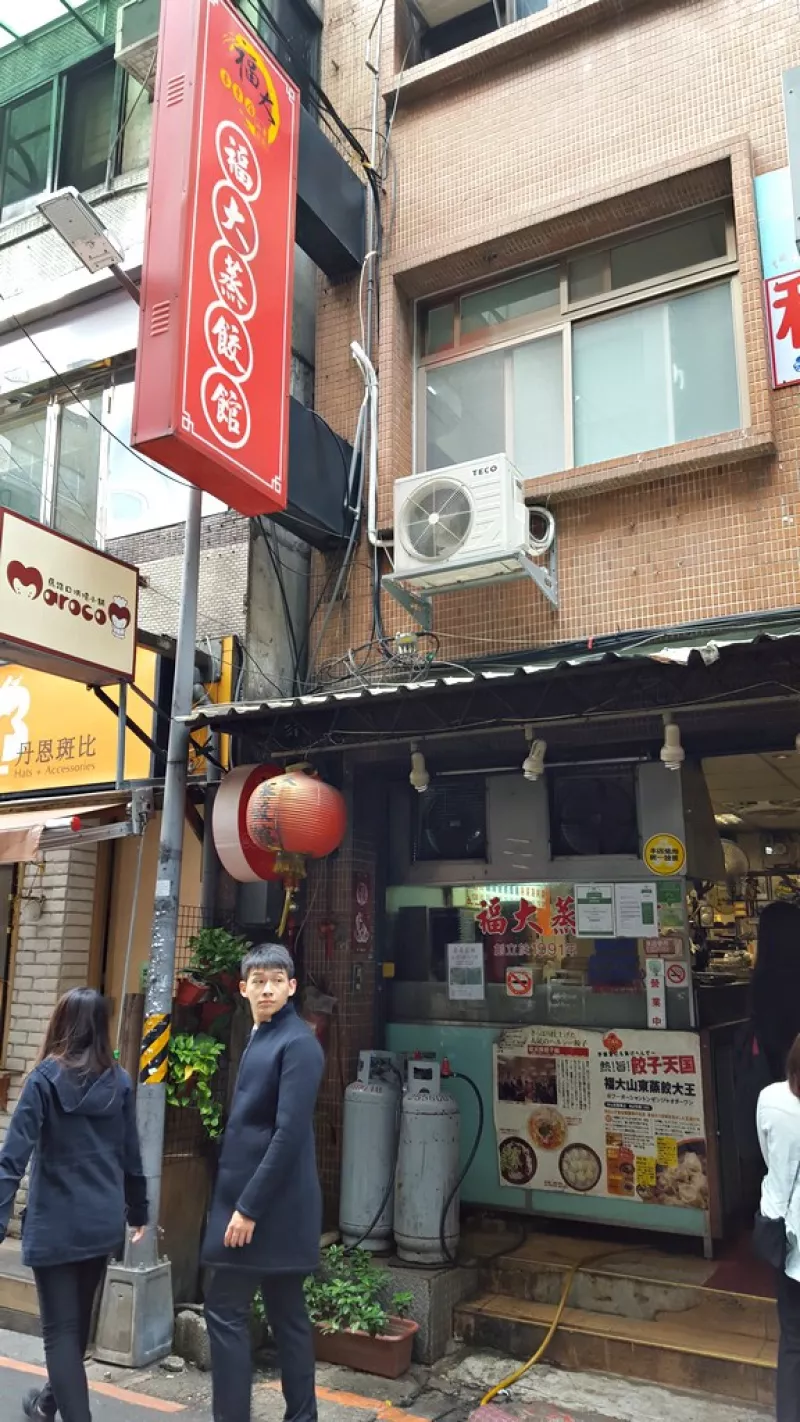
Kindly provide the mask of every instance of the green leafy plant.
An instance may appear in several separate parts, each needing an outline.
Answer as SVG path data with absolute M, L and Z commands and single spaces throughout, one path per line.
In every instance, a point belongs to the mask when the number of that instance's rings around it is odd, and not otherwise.
M 213 1093 L 213 1082 L 219 1067 L 219 1061 L 225 1049 L 224 1044 L 208 1036 L 179 1033 L 172 1036 L 170 1043 L 166 1089 L 166 1098 L 169 1105 L 181 1108 L 193 1107 L 198 1111 L 208 1136 L 212 1139 L 218 1138 L 222 1130 L 222 1106 Z
M 375 1266 L 369 1253 L 362 1251 L 347 1252 L 342 1246 L 333 1246 L 324 1252 L 318 1273 L 306 1281 L 305 1294 L 309 1316 L 313 1324 L 323 1332 L 360 1331 L 374 1336 L 386 1332 L 391 1315 L 405 1317 L 414 1298 L 410 1293 L 397 1293 L 391 1298 L 388 1307 L 381 1302 L 386 1282 L 386 1273 Z
M 203 928 L 189 939 L 188 946 L 191 950 L 191 958 L 188 965 L 188 972 L 206 981 L 225 975 L 239 977 L 241 961 L 252 945 L 245 937 L 237 936 L 222 928 Z

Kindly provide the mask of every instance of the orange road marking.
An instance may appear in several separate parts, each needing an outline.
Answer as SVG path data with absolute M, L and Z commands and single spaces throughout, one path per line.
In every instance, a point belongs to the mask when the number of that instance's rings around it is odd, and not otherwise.
M 89 1383 L 91 1392 L 152 1411 L 167 1414 L 181 1413 L 187 1411 L 184 1405 L 155 1398 L 105 1383 Z M 47 1373 L 45 1368 L 0 1356 L 0 1367 L 10 1371 L 21 1372 L 37 1377 L 45 1378 Z
M 316 1389 L 317 1396 L 320 1400 L 327 1401 L 346 1407 L 375 1413 L 380 1422 L 430 1422 L 403 1408 L 397 1407 L 388 1402 L 354 1393 L 344 1392 L 318 1385 Z M 273 1391 L 280 1391 L 280 1382 L 269 1382 L 263 1386 Z

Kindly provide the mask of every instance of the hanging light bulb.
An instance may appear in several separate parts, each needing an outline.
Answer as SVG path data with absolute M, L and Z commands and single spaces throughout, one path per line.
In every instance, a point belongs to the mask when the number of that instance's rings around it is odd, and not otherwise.
M 521 767 L 524 778 L 530 781 L 537 781 L 544 773 L 544 762 L 548 744 L 543 739 L 536 739 L 533 726 L 528 724 L 525 729 L 525 733 L 528 744 L 528 753 Z
M 424 754 L 418 748 L 417 743 L 411 743 L 411 769 L 409 777 L 409 784 L 419 793 L 423 793 L 428 790 L 430 783 L 430 775 L 426 763 Z
M 660 753 L 660 758 L 666 769 L 673 771 L 679 771 L 685 759 L 685 752 L 681 743 L 680 729 L 670 712 L 663 715 L 664 729 L 664 741 Z

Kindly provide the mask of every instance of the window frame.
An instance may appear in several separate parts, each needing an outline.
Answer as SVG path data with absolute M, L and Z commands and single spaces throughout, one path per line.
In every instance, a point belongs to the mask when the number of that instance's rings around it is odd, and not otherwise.
M 100 396 L 102 405 L 98 461 L 97 504 L 94 514 L 94 543 L 87 546 L 103 549 L 106 539 L 106 508 L 109 465 L 109 440 L 108 419 L 116 381 L 109 382 L 108 373 L 104 373 L 95 380 L 83 383 L 76 390 L 79 402 L 67 391 L 52 392 L 26 406 L 25 414 L 44 413 L 43 472 L 37 521 L 48 528 L 55 529 L 58 512 L 58 479 L 62 432 L 62 413 L 65 408 L 78 403 L 87 404 L 93 397 Z M 22 417 L 0 422 L 0 435 L 18 423 L 24 422 Z
M 446 290 L 417 303 L 413 427 L 414 471 L 427 472 L 426 385 L 430 372 L 493 351 L 512 352 L 516 347 L 547 336 L 560 335 L 562 342 L 562 371 L 564 402 L 564 468 L 538 478 L 548 478 L 575 469 L 573 404 L 572 333 L 576 325 L 629 308 L 667 301 L 671 295 L 726 283 L 730 286 L 734 340 L 734 353 L 741 428 L 747 428 L 750 419 L 743 314 L 735 224 L 731 199 L 691 208 L 670 219 L 646 223 L 618 234 L 567 250 L 558 257 L 499 273 L 494 279 Z M 659 277 L 602 292 L 598 295 L 571 302 L 568 289 L 569 265 L 577 258 L 605 252 L 609 274 L 611 250 L 631 241 L 685 227 L 689 222 L 719 213 L 725 216 L 726 256 L 696 263 Z M 552 269 L 559 271 L 559 305 L 462 338 L 460 327 L 460 301 L 465 297 L 501 286 L 519 277 Z M 453 344 L 430 354 L 424 353 L 426 313 L 449 304 L 453 306 Z M 504 419 L 507 435 L 505 452 L 513 462 L 513 403 L 507 378 Z
M 114 75 L 111 110 L 111 120 L 115 141 L 110 151 L 104 181 L 82 191 L 91 192 L 106 188 L 121 171 L 122 159 L 120 132 L 124 120 L 127 90 L 130 79 L 115 62 L 113 49 L 105 48 L 99 53 L 63 69 L 50 79 L 17 96 L 0 108 L 0 230 L 29 216 L 35 211 L 37 200 L 58 188 L 64 159 L 65 117 L 69 86 L 96 69 L 113 65 Z M 50 118 L 47 185 L 39 193 L 15 203 L 13 210 L 3 216 L 3 210 L 8 132 L 7 116 L 13 109 L 40 93 L 45 94 L 50 90 Z

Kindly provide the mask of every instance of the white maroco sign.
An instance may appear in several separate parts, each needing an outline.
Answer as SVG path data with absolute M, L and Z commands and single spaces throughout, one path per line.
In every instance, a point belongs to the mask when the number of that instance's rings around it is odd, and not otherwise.
M 99 684 L 133 680 L 135 669 L 138 581 L 138 569 L 9 511 L 0 509 L 0 658 L 87 683 Z

